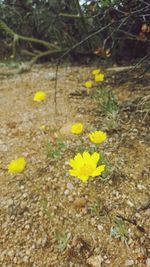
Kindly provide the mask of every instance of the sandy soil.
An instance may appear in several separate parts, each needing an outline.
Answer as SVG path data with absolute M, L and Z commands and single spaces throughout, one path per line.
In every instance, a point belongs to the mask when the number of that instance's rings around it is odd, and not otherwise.
M 57 90 L 57 114 L 55 110 L 54 97 L 55 67 L 44 64 L 34 66 L 31 72 L 5 78 L 1 77 L 0 90 L 0 231 L 1 238 L 0 247 L 0 266 L 5 267 L 84 267 L 88 266 L 97 267 L 118 267 L 131 266 L 146 267 L 150 266 L 150 232 L 150 192 L 149 184 L 150 168 L 150 119 L 146 102 L 142 102 L 150 93 L 149 74 L 140 79 L 137 73 L 132 73 L 128 70 L 122 73 L 106 72 L 106 79 L 104 86 L 111 87 L 119 106 L 117 116 L 113 119 L 102 113 L 95 98 L 87 94 L 83 84 L 91 75 L 91 68 L 85 66 L 77 67 L 61 67 L 59 70 Z M 75 178 L 68 176 L 68 162 L 79 150 L 91 148 L 87 136 L 89 132 L 96 129 L 105 130 L 109 136 L 106 144 L 101 145 L 98 149 L 103 152 L 111 167 L 109 174 L 106 178 L 99 177 L 89 180 L 88 184 L 83 184 Z M 20 174 L 8 174 L 7 169 L 8 162 L 22 155 L 27 159 L 27 165 L 25 171 Z M 78 121 L 83 122 L 85 127 L 81 142 L 80 137 L 72 136 L 68 130 L 71 124 Z M 38 103 L 33 102 L 33 94 L 39 90 L 44 90 L 48 96 L 44 102 Z M 46 125 L 45 129 L 41 129 L 41 125 Z

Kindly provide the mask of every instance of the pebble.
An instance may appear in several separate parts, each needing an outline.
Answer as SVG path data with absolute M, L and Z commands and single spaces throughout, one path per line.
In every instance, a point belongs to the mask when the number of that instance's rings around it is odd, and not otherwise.
M 90 221 L 91 225 L 94 226 L 95 226 L 96 222 L 95 218 L 92 217 Z
M 38 213 L 40 218 L 41 217 L 43 216 L 43 212 L 41 211 Z
M 27 198 L 28 194 L 26 193 L 25 192 L 22 196 L 22 198 Z
M 64 195 L 68 195 L 69 194 L 69 190 L 67 188 L 64 192 Z
M 13 221 L 15 220 L 15 215 L 13 215 L 9 218 Z
M 26 255 L 29 256 L 30 256 L 31 252 L 29 249 L 27 250 L 26 251 Z
M 46 233 L 42 240 L 42 247 L 46 247 L 44 246 L 46 245 L 48 241 L 48 237 Z
M 17 263 L 17 257 L 14 257 L 13 262 L 16 263 Z
M 98 230 L 101 231 L 103 230 L 103 226 L 101 225 L 97 225 Z
M 24 184 L 23 186 L 22 184 L 20 187 L 21 190 L 24 190 L 25 188 Z
M 95 256 L 91 256 L 91 257 L 87 259 L 87 263 L 92 267 L 101 267 L 101 264 L 103 260 L 101 256 L 102 255 L 97 255 Z
M 86 200 L 82 198 L 76 198 L 73 203 L 73 207 L 76 209 L 79 209 L 85 207 L 86 203 Z
M 25 229 L 28 229 L 26 230 L 30 229 L 30 225 L 28 223 L 26 226 L 25 224 Z
M 126 266 L 130 266 L 134 265 L 134 261 L 132 259 L 130 260 L 126 260 L 125 265 Z
M 140 191 L 141 189 L 141 191 L 146 189 L 146 187 L 144 185 L 140 184 L 138 184 L 137 187 Z
M 13 199 L 9 199 L 7 202 L 7 207 L 9 207 L 14 204 L 14 203 Z
M 135 206 L 134 205 L 130 200 L 127 200 L 127 204 L 131 207 Z
M 67 184 L 67 188 L 70 190 L 72 190 L 74 187 L 72 183 L 68 182 Z
M 146 263 L 146 267 L 150 267 L 150 258 L 147 258 Z
M 14 256 L 14 252 L 15 251 L 12 250 L 8 251 L 7 255 L 10 257 L 13 257 Z
M 105 262 L 106 264 L 110 264 L 110 260 L 108 258 Z
M 29 256 L 24 256 L 23 258 L 23 262 L 26 263 L 30 262 L 29 261 Z

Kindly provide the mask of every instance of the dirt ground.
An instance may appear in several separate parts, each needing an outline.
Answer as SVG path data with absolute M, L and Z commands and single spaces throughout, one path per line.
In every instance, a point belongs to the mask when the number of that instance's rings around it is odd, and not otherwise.
M 92 92 L 88 95 L 84 86 L 84 82 L 91 77 L 91 70 L 95 67 L 79 66 L 64 66 L 59 68 L 57 88 L 57 110 L 55 110 L 54 97 L 55 67 L 47 64 L 34 66 L 30 72 L 6 77 L 0 76 L 0 237 L 0 266 L 5 267 L 101 267 L 123 267 L 127 266 L 150 267 L 150 185 L 149 181 L 150 171 L 150 99 L 150 73 L 146 73 L 141 79 L 137 71 L 126 70 L 122 72 L 104 71 L 106 75 L 104 85 L 112 90 L 118 104 L 118 114 L 113 117 L 109 117 L 100 111 L 96 97 L 91 96 L 96 88 L 91 88 Z M 68 176 L 68 161 L 81 149 L 90 147 L 89 141 L 87 137 L 88 133 L 94 130 L 103 130 L 107 132 L 108 138 L 106 144 L 100 145 L 99 150 L 103 152 L 111 167 L 108 177 L 97 177 L 89 180 L 87 184 L 83 184 L 75 178 Z M 10 174 L 7 170 L 8 162 L 20 156 L 24 156 L 28 162 L 24 172 L 20 174 Z M 71 136 L 69 129 L 70 125 L 75 122 L 84 122 L 84 131 L 81 143 L 80 136 Z M 35 103 L 33 99 L 34 92 L 44 90 L 47 95 L 45 102 Z M 46 125 L 44 129 L 40 126 Z

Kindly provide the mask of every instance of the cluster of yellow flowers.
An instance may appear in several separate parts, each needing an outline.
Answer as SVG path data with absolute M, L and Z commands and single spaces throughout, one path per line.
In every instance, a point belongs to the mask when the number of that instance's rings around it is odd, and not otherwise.
M 88 151 L 84 151 L 83 154 L 78 153 L 74 158 L 69 161 L 69 164 L 72 168 L 69 172 L 71 176 L 75 176 L 81 180 L 81 181 L 86 182 L 89 178 L 90 177 L 94 177 L 98 176 L 103 172 L 105 168 L 104 164 L 97 166 L 98 163 L 100 159 L 100 154 L 96 152 L 92 153 L 91 155 Z M 20 157 L 14 160 L 13 160 L 8 164 L 7 168 L 9 173 L 19 173 L 23 172 L 26 166 L 26 160 L 24 157 Z M 107 138 L 107 134 L 101 131 L 95 131 L 91 133 L 88 136 L 91 142 L 95 144 L 100 144 L 106 140 Z M 82 123 L 75 123 L 71 128 L 71 133 L 75 134 L 76 135 L 80 134 L 83 132 L 84 126 Z M 43 91 L 38 91 L 34 94 L 33 101 L 40 102 L 46 99 L 46 93 Z M 95 75 L 95 82 L 99 82 L 104 80 L 104 74 L 100 74 L 100 69 L 96 69 L 92 71 L 92 74 Z M 92 81 L 88 80 L 90 81 L 86 81 L 85 86 L 87 88 L 91 88 L 92 86 Z M 44 129 L 45 129 L 45 125 L 43 125 L 39 128 Z
M 90 153 L 84 150 L 83 154 L 78 153 L 74 158 L 69 161 L 69 165 L 73 168 L 69 170 L 70 175 L 78 178 L 82 181 L 85 182 L 91 177 L 99 176 L 104 170 L 105 168 L 105 164 L 97 166 L 98 162 L 100 159 L 100 154 L 96 152 L 90 155 Z M 106 140 L 107 139 L 107 135 L 105 132 L 101 131 L 95 131 L 91 133 L 88 136 L 91 142 L 95 144 L 100 144 Z M 104 74 L 102 74 L 100 69 L 94 69 L 91 74 L 95 76 L 94 77 L 95 82 L 103 82 L 105 77 Z M 81 134 L 83 131 L 84 127 L 82 123 L 75 123 L 71 128 L 71 133 L 76 134 Z M 87 89 L 87 93 L 89 93 L 89 89 L 92 88 L 93 84 L 93 80 L 87 80 L 84 85 Z
M 105 167 L 105 165 L 104 164 L 97 166 L 98 162 L 100 159 L 100 154 L 96 152 L 90 155 L 91 154 L 87 151 L 84 151 L 83 154 L 78 153 L 74 158 L 69 161 L 69 165 L 73 168 L 69 170 L 69 174 L 72 176 L 74 176 L 81 180 L 83 182 L 88 182 L 86 181 L 90 178 L 88 177 L 94 177 L 98 176 L 104 171 Z M 101 131 L 95 131 L 91 133 L 88 136 L 91 142 L 92 142 L 95 144 L 100 144 L 106 140 L 107 139 L 107 135 L 105 132 Z M 76 134 L 81 134 L 83 132 L 84 126 L 82 123 L 75 123 L 71 128 L 71 133 Z
M 103 82 L 105 77 L 104 74 L 102 74 L 100 69 L 94 69 L 92 72 L 92 73 L 94 76 L 95 83 L 96 82 Z M 93 84 L 93 81 L 91 80 L 87 80 L 84 85 L 87 89 L 88 89 L 92 88 Z
M 7 166 L 7 169 L 9 173 L 19 173 L 23 172 L 26 166 L 26 159 L 24 157 L 20 157 L 16 159 L 11 161 Z M 46 96 L 46 93 L 43 91 L 38 91 L 34 94 L 33 99 L 33 101 L 40 102 L 44 100 L 45 100 Z M 39 128 L 44 129 L 45 129 L 45 125 L 43 125 Z

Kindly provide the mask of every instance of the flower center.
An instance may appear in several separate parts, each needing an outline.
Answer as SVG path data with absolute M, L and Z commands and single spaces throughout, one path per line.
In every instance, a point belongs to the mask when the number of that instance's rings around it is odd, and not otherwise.
M 83 176 L 91 176 L 94 170 L 94 167 L 93 166 L 88 164 L 84 164 L 81 168 L 80 171 L 80 175 Z

